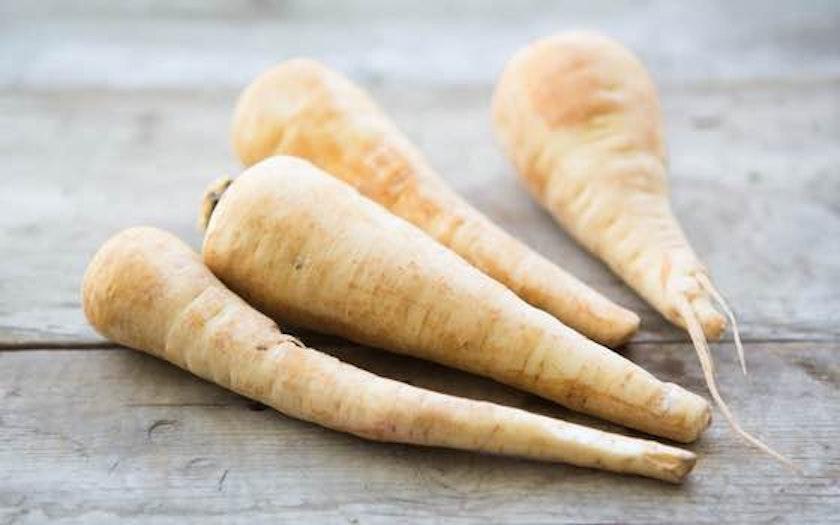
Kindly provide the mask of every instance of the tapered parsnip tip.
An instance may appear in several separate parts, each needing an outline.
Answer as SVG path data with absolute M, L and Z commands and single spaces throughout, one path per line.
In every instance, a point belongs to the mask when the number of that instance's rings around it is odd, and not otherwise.
M 201 208 L 197 223 L 199 231 L 203 232 L 206 230 L 213 212 L 220 199 L 223 194 L 232 183 L 234 179 L 224 176 L 213 181 L 207 188 L 203 196 Z
M 683 443 L 690 443 L 696 441 L 709 426 L 712 419 L 712 412 L 710 404 L 701 396 L 686 391 L 678 385 L 673 383 L 667 383 L 664 396 L 660 401 L 661 405 L 668 412 L 681 415 L 679 423 L 674 426 L 673 431 L 662 436 Z
M 691 301 L 692 310 L 696 313 L 697 319 L 701 326 L 704 334 L 709 341 L 716 341 L 721 338 L 726 328 L 727 324 L 725 316 L 718 311 L 713 305 L 706 295 L 698 297 Z
M 696 465 L 697 457 L 694 453 L 681 449 L 660 445 L 659 449 L 646 454 L 645 460 L 650 463 L 659 474 L 658 478 L 662 480 L 677 484 L 682 483 Z
M 705 430 L 711 425 L 712 419 L 712 409 L 708 402 L 703 399 L 704 405 L 704 409 L 696 411 L 696 419 L 693 426 L 696 428 L 696 432 L 690 441 L 691 442 L 696 441 Z
M 697 457 L 693 452 L 651 440 L 621 436 L 587 429 L 583 431 L 598 436 L 590 442 L 597 445 L 588 450 L 578 451 L 576 464 L 597 467 L 624 473 L 640 475 L 673 483 L 681 483 L 696 465 Z
M 610 347 L 618 347 L 627 343 L 638 331 L 641 321 L 639 316 L 634 312 L 620 307 L 619 310 L 615 315 L 614 319 L 616 320 L 613 325 L 615 331 L 612 338 L 605 338 L 604 344 Z

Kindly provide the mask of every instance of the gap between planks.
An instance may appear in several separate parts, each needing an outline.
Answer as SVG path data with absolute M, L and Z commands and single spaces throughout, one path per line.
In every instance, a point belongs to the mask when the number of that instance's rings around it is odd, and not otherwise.
M 45 341 L 27 341 L 8 343 L 0 342 L 0 352 L 47 351 L 101 350 L 105 349 L 114 350 L 131 350 L 130 348 L 108 341 L 81 340 L 77 341 L 49 342 Z M 742 338 L 743 345 L 778 344 L 829 344 L 837 341 L 832 338 L 823 337 L 811 338 L 802 338 L 783 337 L 779 338 Z M 296 336 L 308 341 L 307 346 L 315 348 L 319 346 L 366 346 L 342 339 L 320 334 L 296 334 Z M 617 349 L 632 347 L 683 344 L 690 344 L 690 340 L 686 338 L 678 339 L 657 339 L 632 341 L 625 346 Z M 722 340 L 711 344 L 716 345 L 732 344 L 733 340 Z
M 773 77 L 760 76 L 752 78 L 662 79 L 657 84 L 662 91 L 709 92 L 728 92 L 740 90 L 788 89 L 797 88 L 822 87 L 840 83 L 840 75 L 833 73 L 795 76 L 782 75 Z M 0 87 L 0 96 L 5 97 L 80 97 L 105 95 L 122 96 L 154 96 L 195 97 L 197 92 L 196 87 L 143 87 L 111 88 L 99 85 L 85 85 L 57 87 L 24 87 L 8 85 Z M 485 91 L 494 87 L 492 83 L 456 84 L 451 85 L 443 83 L 424 87 L 420 89 L 433 93 L 441 90 L 465 92 Z M 200 96 L 207 99 L 235 97 L 244 86 L 211 86 L 200 91 Z M 372 90 L 376 91 L 396 89 L 402 83 L 396 82 L 390 83 L 373 84 Z

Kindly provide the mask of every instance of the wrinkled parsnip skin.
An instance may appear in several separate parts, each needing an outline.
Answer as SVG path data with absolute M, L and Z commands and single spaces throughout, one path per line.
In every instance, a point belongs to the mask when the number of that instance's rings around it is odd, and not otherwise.
M 670 383 L 663 383 L 621 356 L 573 331 L 546 313 L 523 302 L 507 288 L 481 272 L 413 226 L 301 158 L 272 157 L 248 169 L 227 188 L 211 215 L 203 244 L 204 261 L 217 276 L 252 305 L 273 318 L 480 374 L 559 402 L 569 408 L 593 414 L 630 427 L 684 442 L 694 441 L 709 422 L 709 407 L 702 398 Z
M 92 325 L 106 337 L 168 361 L 203 378 L 272 407 L 288 415 L 373 440 L 446 447 L 566 463 L 652 477 L 672 482 L 680 482 L 696 463 L 692 453 L 653 442 L 611 434 L 506 407 L 439 394 L 376 376 L 299 344 L 294 339 L 281 333 L 276 325 L 225 288 L 202 263 L 198 255 L 171 234 L 152 228 L 142 227 L 126 230 L 108 241 L 93 258 L 83 282 L 83 306 Z
M 497 135 L 533 196 L 581 243 L 598 256 L 670 321 L 686 329 L 686 324 L 678 309 L 681 298 L 688 300 L 708 339 L 718 340 L 726 326 L 725 318 L 713 307 L 711 298 L 698 281 L 698 276 L 709 276 L 687 241 L 671 209 L 666 178 L 666 156 L 661 115 L 655 87 L 641 63 L 621 45 L 597 34 L 570 32 L 539 40 L 518 52 L 507 65 L 496 88 L 492 107 Z
M 710 394 L 735 432 L 752 445 L 796 469 L 794 464 L 741 427 L 718 391 L 707 339 L 718 340 L 726 327 L 725 317 L 712 306 L 715 300 L 731 319 L 742 370 L 746 373 L 743 351 L 734 317 L 685 237 L 671 209 L 666 178 L 666 156 L 658 98 L 653 83 L 641 63 L 621 45 L 596 33 L 570 32 L 539 40 L 517 53 L 508 63 L 496 88 L 493 104 L 494 121 L 498 136 L 531 192 L 573 236 L 599 257 L 673 323 L 687 330 L 696 349 Z
M 430 166 L 422 155 L 363 91 L 343 76 L 312 60 L 298 59 L 285 62 L 261 75 L 241 95 L 235 114 L 232 136 L 235 149 L 243 163 L 249 166 L 271 155 L 284 154 L 305 158 L 327 172 L 352 185 L 362 193 L 417 226 L 484 272 L 507 286 L 526 301 L 550 313 L 568 325 L 594 340 L 609 346 L 619 345 L 627 341 L 638 329 L 639 319 L 636 314 L 617 305 L 506 233 L 456 194 Z

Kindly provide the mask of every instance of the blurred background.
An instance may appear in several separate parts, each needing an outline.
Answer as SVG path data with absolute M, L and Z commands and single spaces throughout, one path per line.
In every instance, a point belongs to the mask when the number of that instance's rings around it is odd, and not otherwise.
M 574 27 L 599 29 L 615 37 L 640 54 L 660 82 L 685 84 L 721 80 L 755 81 L 796 77 L 822 77 L 839 73 L 837 1 L 809 0 L 801 2 L 725 1 L 506 1 L 414 2 L 378 0 L 322 1 L 220 0 L 175 1 L 143 0 L 129 2 L 44 0 L 32 2 L 3 2 L 2 86 L 23 88 L 154 89 L 239 89 L 264 68 L 286 57 L 312 55 L 370 85 L 395 84 L 408 91 L 427 86 L 490 85 L 512 50 L 537 37 Z

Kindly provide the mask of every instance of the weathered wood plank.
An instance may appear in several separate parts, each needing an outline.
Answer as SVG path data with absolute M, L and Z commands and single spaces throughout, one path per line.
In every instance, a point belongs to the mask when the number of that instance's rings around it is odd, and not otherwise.
M 1 2 L 0 86 L 32 89 L 81 88 L 91 89 L 116 88 L 237 89 L 265 67 L 281 59 L 301 54 L 316 56 L 364 81 L 400 87 L 415 85 L 490 85 L 511 53 L 528 41 L 565 28 L 597 28 L 620 39 L 641 55 L 661 83 L 677 83 L 725 79 L 825 77 L 840 74 L 837 26 L 840 13 L 834 1 L 799 2 L 794 10 L 785 3 L 769 4 L 761 0 L 672 2 L 659 0 L 626 3 L 598 0 L 576 3 L 550 1 L 466 2 L 390 2 L 386 0 L 365 0 L 339 3 L 296 1 L 270 2 L 214 0 L 117 2 L 101 0 L 18 2 Z
M 448 451 L 372 443 L 286 418 L 146 355 L 127 350 L 0 352 L 0 522 L 110 523 L 118 519 L 129 522 L 249 522 L 282 519 L 295 522 L 384 523 L 397 519 L 431 523 L 520 522 L 742 522 L 751 521 L 832 522 L 840 511 L 840 448 L 835 437 L 840 430 L 840 371 L 836 344 L 748 345 L 753 373 L 747 382 L 737 374 L 731 351 L 721 356 L 721 384 L 745 424 L 792 457 L 808 474 L 800 478 L 742 445 L 719 419 L 695 447 L 702 458 L 689 482 L 682 487 L 563 466 L 541 464 Z M 483 379 L 408 358 L 343 346 L 328 338 L 313 338 L 306 342 L 378 373 L 442 391 L 499 402 L 591 424 L 589 418 L 575 417 L 550 404 Z M 663 377 L 700 389 L 701 378 L 687 345 L 635 345 L 627 349 L 633 359 Z
M 0 345 L 36 345 L 101 341 L 86 324 L 79 309 L 78 286 L 88 258 L 107 235 L 124 226 L 147 223 L 170 229 L 197 246 L 200 239 L 193 222 L 204 185 L 221 173 L 238 171 L 227 141 L 227 128 L 236 93 L 167 91 L 123 93 L 92 91 L 46 93 L 0 92 L 0 150 L 8 177 L 0 196 Z M 829 81 L 670 88 L 662 92 L 671 146 L 674 205 L 693 243 L 740 314 L 747 339 L 833 339 L 839 335 L 840 292 L 840 206 L 840 151 L 835 144 L 840 132 L 840 79 Z M 683 334 L 672 328 L 609 273 L 572 243 L 523 192 L 492 138 L 487 111 L 490 88 L 373 88 L 374 94 L 456 188 L 499 223 L 612 298 L 643 314 L 642 340 L 683 340 Z
M 51 347 L 51 351 L 0 352 L 0 523 L 245 522 L 307 521 L 348 523 L 430 522 L 830 522 L 840 514 L 840 452 L 836 440 L 840 418 L 840 290 L 840 148 L 840 40 L 838 3 L 708 2 L 492 2 L 426 2 L 401 5 L 383 0 L 355 0 L 340 3 L 185 0 L 0 2 L 0 150 L 5 178 L 0 195 L 0 349 Z M 487 106 L 493 81 L 506 57 L 526 41 L 559 29 L 582 26 L 602 29 L 638 51 L 661 86 L 671 150 L 675 207 L 690 237 L 742 318 L 752 372 L 748 382 L 738 376 L 729 345 L 719 345 L 721 386 L 745 424 L 804 466 L 809 475 L 799 479 L 741 445 L 719 419 L 695 449 L 703 459 L 683 488 L 577 469 L 444 451 L 369 443 L 282 417 L 152 358 L 126 350 L 62 351 L 55 347 L 105 344 L 87 325 L 79 308 L 78 287 L 87 258 L 109 234 L 125 226 L 148 222 L 171 230 L 198 246 L 193 221 L 203 184 L 223 172 L 236 173 L 226 133 L 236 92 L 263 68 L 291 55 L 314 55 L 366 85 L 453 184 L 498 222 L 608 295 L 643 314 L 643 331 L 627 355 L 657 375 L 705 393 L 693 353 L 680 335 L 563 235 L 520 189 L 491 136 Z M 483 379 L 422 362 L 304 334 L 309 343 L 383 375 L 455 394 L 487 399 L 614 430 L 609 426 Z

